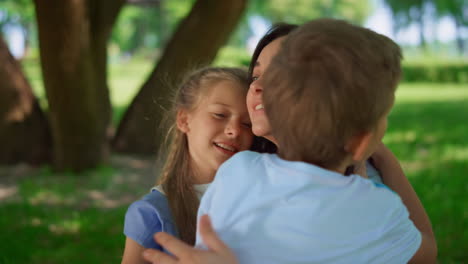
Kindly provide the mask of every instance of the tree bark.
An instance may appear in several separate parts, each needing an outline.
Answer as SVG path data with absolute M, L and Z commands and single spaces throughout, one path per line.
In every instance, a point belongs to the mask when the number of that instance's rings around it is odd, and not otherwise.
M 457 48 L 460 55 L 464 55 L 465 53 L 465 41 L 462 35 L 462 24 L 457 19 L 453 19 L 455 20 L 455 26 L 456 38 Z
M 125 0 L 35 0 L 36 13 L 43 78 L 49 105 L 51 130 L 53 139 L 53 164 L 55 169 L 60 170 L 68 169 L 79 171 L 94 167 L 107 159 L 108 153 L 108 139 L 107 132 L 110 120 L 111 107 L 107 83 L 107 43 L 112 27 Z
M 44 113 L 42 112 L 29 84 L 23 73 L 19 64 L 10 53 L 6 44 L 0 35 L 0 142 L 0 164 L 14 164 L 20 162 L 25 162 L 33 164 L 39 164 L 50 160 L 51 141 L 49 128 Z
M 168 43 L 162 56 L 149 77 L 129 107 L 120 124 L 113 142 L 113 147 L 116 151 L 143 154 L 154 154 L 164 137 L 159 126 L 164 114 L 163 110 L 171 106 L 168 98 L 174 87 L 188 71 L 202 65 L 206 65 L 212 62 L 221 46 L 225 43 L 240 19 L 246 6 L 246 0 L 197 0 L 188 15 L 180 24 Z

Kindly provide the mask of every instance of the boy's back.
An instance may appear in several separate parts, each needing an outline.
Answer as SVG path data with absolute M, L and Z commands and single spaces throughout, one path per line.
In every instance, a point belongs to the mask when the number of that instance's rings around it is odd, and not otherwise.
M 203 197 L 198 215 L 209 214 L 214 227 L 224 241 L 235 253 L 241 263 L 406 263 L 412 257 L 419 247 L 421 239 L 420 234 L 408 217 L 408 213 L 398 196 L 383 185 L 378 185 L 357 175 L 345 176 L 307 163 L 282 160 L 276 155 L 241 152 L 222 165 L 213 183 Z M 197 245 L 202 242 L 197 236 Z

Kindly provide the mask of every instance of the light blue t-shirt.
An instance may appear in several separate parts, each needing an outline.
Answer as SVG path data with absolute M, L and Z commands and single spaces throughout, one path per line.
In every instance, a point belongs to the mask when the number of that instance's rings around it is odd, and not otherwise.
M 411 220 L 408 213 L 399 196 L 382 184 L 375 183 L 356 175 L 345 176 L 307 163 L 286 161 L 273 154 L 262 154 L 246 151 L 237 154 L 223 164 L 218 171 L 214 181 L 201 200 L 198 216 L 209 213 L 213 225 L 223 241 L 233 250 L 241 263 L 407 263 L 420 247 L 421 236 Z M 205 248 L 197 231 L 196 246 Z

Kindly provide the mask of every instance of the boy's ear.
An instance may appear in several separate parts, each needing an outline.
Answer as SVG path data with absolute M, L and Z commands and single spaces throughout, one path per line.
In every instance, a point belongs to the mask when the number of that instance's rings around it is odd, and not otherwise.
M 370 131 L 368 132 L 362 133 L 355 136 L 351 138 L 351 140 L 346 144 L 345 149 L 348 152 L 352 155 L 352 159 L 355 161 L 361 161 L 367 158 L 370 145 L 371 145 L 374 134 Z
M 181 132 L 185 133 L 189 132 L 188 120 L 188 116 L 187 111 L 183 110 L 179 110 L 177 113 L 176 120 L 177 127 Z

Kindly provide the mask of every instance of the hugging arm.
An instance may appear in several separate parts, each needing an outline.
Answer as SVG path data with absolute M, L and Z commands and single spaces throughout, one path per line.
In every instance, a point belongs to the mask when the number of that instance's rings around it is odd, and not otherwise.
M 398 194 L 402 200 L 403 204 L 407 207 L 410 217 L 417 229 L 421 232 L 422 240 L 421 246 L 420 248 L 411 261 L 411 263 L 435 263 L 437 255 L 437 245 L 429 218 L 422 204 L 413 188 L 404 173 L 397 159 L 391 151 L 382 143 L 381 143 L 372 157 L 374 164 L 381 174 L 383 181 L 387 186 Z

